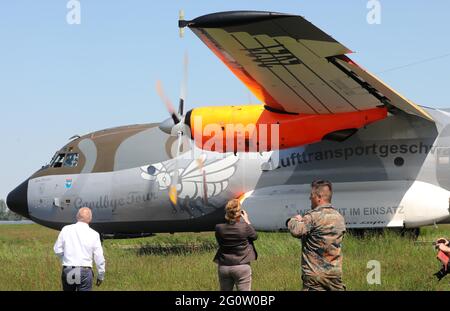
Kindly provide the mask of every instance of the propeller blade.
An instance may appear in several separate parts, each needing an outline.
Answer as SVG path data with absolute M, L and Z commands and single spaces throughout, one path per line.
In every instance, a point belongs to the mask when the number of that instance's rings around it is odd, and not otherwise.
M 169 191 L 169 197 L 171 202 L 175 205 L 177 205 L 177 193 L 176 186 L 171 185 Z
M 177 153 L 175 159 L 175 168 L 173 176 L 169 190 L 169 198 L 171 202 L 175 205 L 177 204 L 177 188 L 179 176 L 178 163 L 178 158 L 181 152 L 182 139 L 183 133 L 182 131 L 178 131 L 177 136 L 178 141 L 177 148 Z
M 177 115 L 174 107 L 172 103 L 169 98 L 165 95 L 161 81 L 158 80 L 156 84 L 156 88 L 157 92 L 161 99 L 164 103 L 165 104 L 167 109 L 171 115 L 172 118 L 175 124 L 179 123 L 180 122 L 180 118 Z
M 204 154 L 203 154 L 198 158 L 196 159 L 196 163 L 198 168 L 200 169 L 198 170 L 203 170 L 203 168 L 206 158 Z
M 206 177 L 206 173 L 204 169 L 204 164 L 206 160 L 206 156 L 203 154 L 201 157 L 196 160 L 199 169 L 200 169 L 202 176 L 202 184 L 204 206 L 208 204 L 207 190 Z
M 203 191 L 203 195 L 204 205 L 207 205 L 208 203 L 207 189 L 206 178 L 206 173 L 203 169 L 202 174 L 202 181 Z
M 179 34 L 180 38 L 183 38 L 184 36 L 184 27 L 181 27 L 180 24 L 181 21 L 184 21 L 184 10 L 180 10 L 179 13 Z
M 187 93 L 188 73 L 189 58 L 188 55 L 187 50 L 184 55 L 183 66 L 183 79 L 181 84 L 180 95 L 179 108 L 178 113 L 180 116 L 184 115 L 184 102 L 186 101 Z
M 183 115 L 184 105 L 184 100 L 185 99 L 181 98 L 180 97 L 179 104 L 178 114 L 182 116 Z

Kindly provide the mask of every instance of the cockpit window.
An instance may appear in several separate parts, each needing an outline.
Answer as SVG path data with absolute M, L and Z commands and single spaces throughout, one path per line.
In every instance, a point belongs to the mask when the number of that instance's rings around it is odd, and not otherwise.
M 76 167 L 78 163 L 79 155 L 78 153 L 68 153 L 66 156 L 63 166 L 66 167 Z
M 50 164 L 51 167 L 53 167 L 57 168 L 62 166 L 64 160 L 65 154 L 63 153 L 59 153 L 61 154 L 56 154 L 52 160 L 52 162 Z
M 79 157 L 79 153 L 59 153 L 57 152 L 53 157 L 50 163 L 51 164 L 46 165 L 45 168 L 50 167 L 56 168 L 63 167 L 67 167 L 72 168 L 70 167 L 75 167 L 78 165 Z

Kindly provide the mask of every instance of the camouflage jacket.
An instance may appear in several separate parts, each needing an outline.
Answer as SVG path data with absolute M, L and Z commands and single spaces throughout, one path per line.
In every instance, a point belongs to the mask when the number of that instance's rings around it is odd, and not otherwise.
M 320 275 L 330 277 L 342 277 L 342 260 L 341 245 L 345 231 L 345 221 L 342 215 L 330 205 L 321 205 L 305 213 L 301 222 L 293 218 L 289 220 L 288 225 L 289 230 L 294 237 L 301 238 L 302 242 L 302 273 L 309 276 Z

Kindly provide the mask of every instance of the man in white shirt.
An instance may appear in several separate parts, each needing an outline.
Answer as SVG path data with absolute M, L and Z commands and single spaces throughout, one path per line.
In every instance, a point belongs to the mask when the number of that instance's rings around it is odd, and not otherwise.
M 60 257 L 63 266 L 62 277 L 63 291 L 88 291 L 92 290 L 93 275 L 92 264 L 92 258 L 93 256 L 98 271 L 97 282 L 98 287 L 104 279 L 105 269 L 105 261 L 99 233 L 89 227 L 92 217 L 92 211 L 87 207 L 81 207 L 77 214 L 77 223 L 63 227 L 54 246 L 54 252 Z

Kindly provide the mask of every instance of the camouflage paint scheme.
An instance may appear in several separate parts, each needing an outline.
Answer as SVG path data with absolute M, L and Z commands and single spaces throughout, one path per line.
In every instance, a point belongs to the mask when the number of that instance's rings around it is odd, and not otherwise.
M 162 131 L 159 123 L 127 126 L 94 132 L 74 139 L 60 149 L 58 153 L 79 153 L 78 164 L 74 167 L 44 167 L 36 172 L 8 195 L 7 203 L 12 210 L 50 228 L 59 229 L 74 221 L 77 210 L 84 205 L 93 209 L 93 228 L 103 234 L 128 235 L 162 232 L 197 231 L 214 230 L 215 224 L 223 221 L 224 207 L 228 200 L 239 197 L 257 230 L 285 230 L 285 219 L 299 213 L 304 214 L 309 208 L 310 181 L 320 178 L 331 180 L 334 186 L 333 204 L 345 218 L 347 228 L 417 227 L 449 221 L 450 173 L 450 114 L 443 110 L 426 108 L 412 104 L 343 56 L 349 50 L 298 17 L 288 16 L 287 23 L 300 21 L 306 30 L 291 36 L 315 54 L 318 59 L 327 58 L 318 68 L 323 71 L 332 70 L 335 75 L 347 74 L 336 78 L 334 82 L 318 84 L 318 93 L 299 84 L 297 90 L 303 88 L 304 94 L 299 92 L 270 90 L 278 80 L 268 81 L 249 78 L 274 75 L 281 81 L 282 70 L 308 62 L 308 58 L 290 63 L 270 63 L 253 48 L 250 58 L 259 65 L 251 65 L 242 49 L 228 50 L 229 36 L 239 32 L 235 17 L 250 16 L 263 25 L 244 30 L 255 39 L 240 33 L 249 45 L 254 40 L 279 40 L 296 60 L 306 52 L 289 39 L 276 37 L 279 33 L 270 27 L 269 13 L 227 12 L 220 16 L 225 27 L 216 26 L 217 15 L 206 16 L 186 23 L 256 95 L 263 99 L 267 109 L 283 113 L 287 111 L 329 113 L 371 108 L 381 105 L 389 108 L 389 117 L 360 129 L 354 135 L 342 142 L 324 140 L 317 143 L 276 151 L 257 153 L 222 153 L 199 150 L 191 143 L 185 142 L 182 155 L 174 159 L 176 138 Z M 168 190 L 177 160 L 179 169 L 178 201 L 175 206 L 169 201 Z M 355 71 L 374 87 L 368 89 L 366 84 L 347 84 Z M 200 153 L 205 159 L 206 186 L 195 162 Z M 342 104 L 324 105 L 333 102 L 332 95 L 340 97 Z M 202 197 L 204 186 L 208 194 L 207 201 Z M 229 53 L 225 59 L 219 46 Z M 374 91 L 375 85 L 386 97 Z M 260 35 L 261 29 L 266 30 L 268 35 Z M 246 66 L 239 67 L 239 57 Z M 357 87 L 361 89 L 357 92 L 347 92 Z M 357 103 L 366 99 L 361 108 Z M 277 17 L 277 24 L 284 19 Z M 311 65 L 319 62 L 311 59 Z M 330 62 L 336 67 L 328 68 Z

